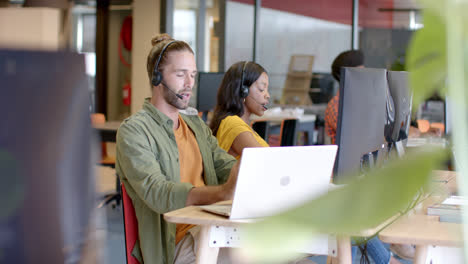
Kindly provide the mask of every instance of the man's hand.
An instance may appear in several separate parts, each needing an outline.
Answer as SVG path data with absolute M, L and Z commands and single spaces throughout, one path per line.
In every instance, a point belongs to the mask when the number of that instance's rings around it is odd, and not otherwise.
M 222 185 L 212 186 L 205 186 L 192 188 L 188 194 L 186 202 L 186 206 L 195 205 L 200 205 L 216 203 L 217 202 L 232 199 L 236 185 L 239 168 L 239 160 L 232 168 L 227 182 Z

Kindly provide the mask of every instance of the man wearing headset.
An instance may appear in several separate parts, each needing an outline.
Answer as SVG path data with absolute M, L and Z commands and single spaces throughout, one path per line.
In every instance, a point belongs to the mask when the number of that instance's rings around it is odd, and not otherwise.
M 147 68 L 151 86 L 152 97 L 146 99 L 141 110 L 124 121 L 117 132 L 117 149 L 116 170 L 132 200 L 138 221 L 139 239 L 132 253 L 142 263 L 170 264 L 175 263 L 194 263 L 196 258 L 194 250 L 198 228 L 191 225 L 173 224 L 166 222 L 163 218 L 164 213 L 190 205 L 210 204 L 218 201 L 232 199 L 238 172 L 238 164 L 234 158 L 219 147 L 211 131 L 198 116 L 183 115 L 179 110 L 187 109 L 197 71 L 193 51 L 186 42 L 173 40 L 168 34 L 161 34 L 152 39 L 153 46 L 148 56 Z M 219 262 L 224 260 L 223 251 L 220 251 Z

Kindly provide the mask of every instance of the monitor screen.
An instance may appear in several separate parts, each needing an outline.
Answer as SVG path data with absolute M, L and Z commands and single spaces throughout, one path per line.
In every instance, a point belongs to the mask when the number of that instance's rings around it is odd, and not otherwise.
M 412 96 L 408 86 L 408 72 L 400 71 L 388 71 L 388 75 L 387 75 L 390 92 L 394 102 L 395 110 L 395 119 L 394 126 L 392 134 L 392 140 L 396 142 L 408 138 L 409 129 L 411 121 L 412 101 Z
M 0 50 L 0 79 L 2 90 L 0 109 L 2 120 L 0 124 L 0 173 L 2 181 L 0 195 L 1 206 L 0 221 L 0 228 L 2 235 L 0 242 L 0 263 L 75 263 L 82 252 L 85 236 L 88 231 L 91 212 L 95 205 L 95 183 L 92 173 L 92 161 L 96 154 L 91 151 L 91 134 L 88 87 L 85 71 L 84 56 L 66 52 L 43 52 Z
M 370 153 L 380 150 L 385 142 L 384 135 L 384 129 L 386 118 L 386 97 L 388 86 L 385 69 L 359 68 L 351 68 L 343 67 L 341 73 L 340 91 L 336 142 L 338 146 L 338 152 L 335 169 L 334 181 L 338 183 L 346 179 L 342 178 L 349 173 L 359 172 L 363 163 L 367 160 L 364 156 Z
M 204 112 L 213 110 L 216 104 L 217 96 L 218 89 L 221 83 L 224 76 L 224 72 L 198 72 L 197 93 L 197 110 L 200 112 Z
M 332 98 L 336 93 L 336 87 L 338 86 L 336 81 L 330 73 L 316 73 L 314 72 L 312 77 L 311 84 L 309 92 L 309 96 L 313 104 L 327 104 Z

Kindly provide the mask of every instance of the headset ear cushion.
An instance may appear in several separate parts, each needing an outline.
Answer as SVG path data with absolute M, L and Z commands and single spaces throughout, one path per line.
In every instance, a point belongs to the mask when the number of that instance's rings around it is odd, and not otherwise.
M 153 76 L 151 81 L 153 86 L 157 86 L 161 83 L 162 79 L 162 75 L 161 72 L 157 71 L 158 72 L 154 72 Z
M 249 87 L 245 85 L 242 85 L 241 92 L 241 96 L 242 98 L 246 98 L 248 96 L 249 92 Z

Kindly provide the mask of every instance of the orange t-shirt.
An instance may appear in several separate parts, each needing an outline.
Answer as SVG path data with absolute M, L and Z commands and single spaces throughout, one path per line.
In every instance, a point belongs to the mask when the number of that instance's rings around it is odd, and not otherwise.
M 180 175 L 181 182 L 188 182 L 197 187 L 203 186 L 205 185 L 203 177 L 203 161 L 200 152 L 199 147 L 194 134 L 183 120 L 179 114 L 179 127 L 174 131 L 179 153 Z M 184 237 L 188 230 L 195 225 L 183 224 L 176 224 L 176 244 Z

